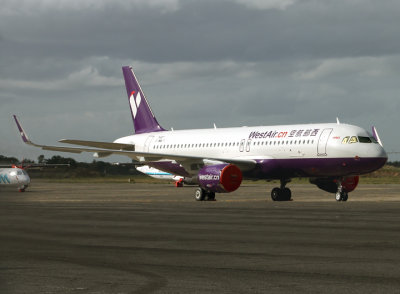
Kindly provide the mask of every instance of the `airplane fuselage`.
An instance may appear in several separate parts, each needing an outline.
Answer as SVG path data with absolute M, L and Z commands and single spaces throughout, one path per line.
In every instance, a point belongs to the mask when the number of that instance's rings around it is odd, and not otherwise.
M 117 139 L 115 143 L 135 144 L 135 150 L 143 152 L 169 154 L 178 154 L 188 156 L 210 157 L 242 159 L 254 159 L 257 163 L 257 168 L 243 173 L 250 178 L 279 179 L 283 177 L 291 178 L 300 176 L 309 177 L 319 177 L 357 175 L 368 173 L 380 168 L 386 163 L 387 156 L 384 150 L 366 130 L 356 126 L 344 124 L 305 124 L 303 125 L 287 125 L 229 128 L 201 129 L 193 130 L 165 131 L 134 135 Z M 188 177 L 195 175 L 183 169 L 177 174 Z M 161 163 L 155 166 L 161 170 L 171 169 L 171 167 L 163 168 L 162 166 L 169 163 Z M 140 160 L 144 159 L 139 157 L 131 157 Z M 179 170 L 179 164 L 175 168 Z
M 0 186 L 17 186 L 22 191 L 26 189 L 30 183 L 30 178 L 28 174 L 22 169 L 18 168 L 0 168 Z

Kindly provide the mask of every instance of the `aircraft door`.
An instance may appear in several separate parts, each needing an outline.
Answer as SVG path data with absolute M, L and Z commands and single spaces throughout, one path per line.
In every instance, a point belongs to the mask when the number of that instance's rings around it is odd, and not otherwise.
M 149 151 L 151 144 L 152 140 L 153 142 L 154 136 L 152 135 L 148 137 L 145 142 L 144 146 L 144 150 L 145 152 L 149 152 Z
M 245 139 L 242 139 L 240 143 L 239 150 L 241 152 L 245 151 L 244 150 L 245 143 Z
M 250 152 L 251 143 L 251 139 L 248 139 L 247 141 L 246 148 L 246 152 Z
M 327 145 L 329 137 L 332 132 L 333 129 L 331 128 L 326 128 L 328 129 L 324 129 L 321 134 L 318 141 L 317 151 L 317 155 L 320 156 L 327 156 Z

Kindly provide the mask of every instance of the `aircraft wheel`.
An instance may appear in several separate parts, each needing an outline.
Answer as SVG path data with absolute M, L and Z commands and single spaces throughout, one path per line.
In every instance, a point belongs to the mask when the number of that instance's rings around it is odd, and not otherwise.
M 290 201 L 291 199 L 291 190 L 289 188 L 285 188 L 281 191 L 283 192 L 282 194 L 283 198 L 282 196 L 283 199 L 281 200 Z
M 347 201 L 348 199 L 348 193 L 344 191 L 340 192 L 337 192 L 335 196 L 336 201 Z
M 215 199 L 215 192 L 210 192 L 209 190 L 206 194 L 205 200 L 210 201 L 214 201 Z
M 271 192 L 271 197 L 273 201 L 280 201 L 281 199 L 281 189 L 279 188 L 274 188 Z
M 196 201 L 203 201 L 205 197 L 205 190 L 201 189 L 202 188 L 197 188 L 195 192 L 195 197 Z

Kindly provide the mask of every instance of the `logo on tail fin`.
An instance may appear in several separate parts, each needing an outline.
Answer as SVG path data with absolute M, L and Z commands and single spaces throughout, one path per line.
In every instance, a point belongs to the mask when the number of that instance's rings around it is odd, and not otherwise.
M 128 66 L 124 66 L 122 69 L 125 81 L 126 89 L 134 126 L 135 134 L 146 133 L 161 131 L 166 131 L 159 124 L 156 119 L 152 112 L 145 96 L 133 72 L 132 68 Z
M 135 96 L 134 98 L 135 91 L 132 91 L 130 96 L 129 99 L 130 104 L 134 118 L 136 118 L 137 113 L 142 99 L 139 91 L 135 99 Z

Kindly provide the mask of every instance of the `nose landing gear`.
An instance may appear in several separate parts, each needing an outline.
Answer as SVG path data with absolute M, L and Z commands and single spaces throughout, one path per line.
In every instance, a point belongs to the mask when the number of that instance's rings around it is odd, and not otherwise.
M 18 188 L 19 193 L 20 192 L 25 192 L 25 190 L 28 186 L 29 185 L 24 185 Z
M 335 195 L 336 202 L 337 201 L 347 201 L 348 199 L 348 192 L 343 189 L 342 182 L 343 181 L 339 180 L 337 182 L 337 191 Z
M 290 201 L 291 199 L 291 191 L 290 189 L 285 187 L 288 182 L 290 182 L 290 179 L 281 179 L 280 182 L 280 188 L 277 187 L 272 190 L 271 193 L 271 197 L 273 201 Z

